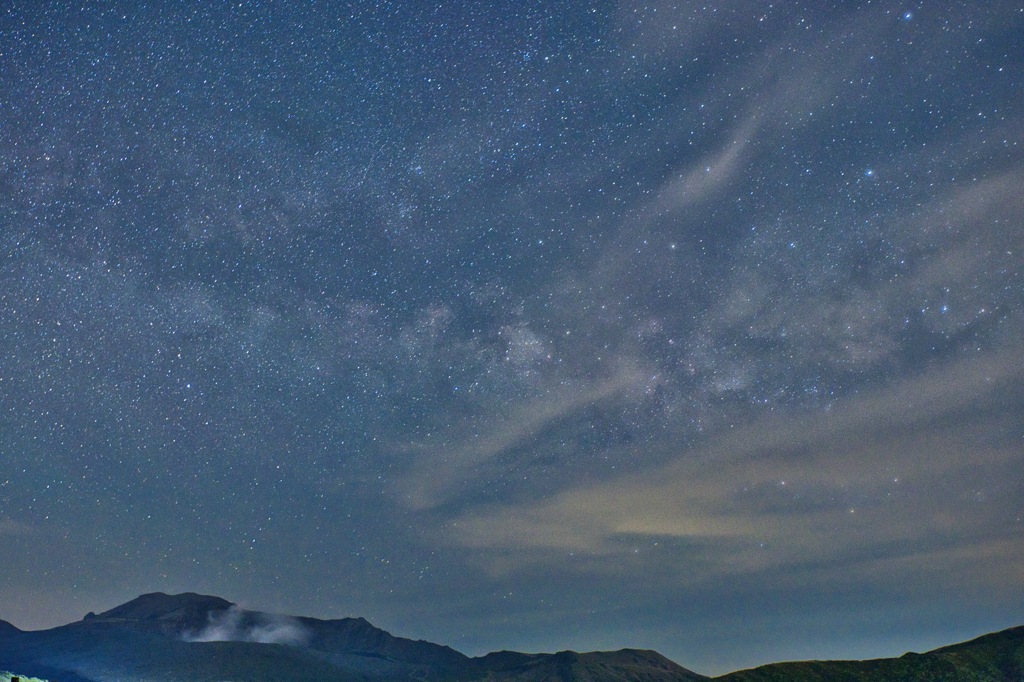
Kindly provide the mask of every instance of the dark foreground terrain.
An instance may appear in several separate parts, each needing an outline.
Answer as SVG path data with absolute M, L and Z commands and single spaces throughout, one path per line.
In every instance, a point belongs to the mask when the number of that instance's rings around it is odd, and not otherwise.
M 359 618 L 334 620 L 288 617 L 243 610 L 218 597 L 190 594 L 168 595 L 157 593 L 143 596 L 101 614 L 89 614 L 81 621 L 48 630 L 26 632 L 0 620 L 0 670 L 62 682 L 218 682 L 222 681 L 255 682 L 684 682 L 711 679 L 683 668 L 655 652 L 629 649 L 612 652 L 534 654 L 501 651 L 473 659 L 445 646 L 395 637 Z M 1022 626 L 923 654 L 906 654 L 900 658 L 860 661 L 778 663 L 714 678 L 723 682 L 889 682 L 1021 682 L 1024 678 L 1024 630 Z

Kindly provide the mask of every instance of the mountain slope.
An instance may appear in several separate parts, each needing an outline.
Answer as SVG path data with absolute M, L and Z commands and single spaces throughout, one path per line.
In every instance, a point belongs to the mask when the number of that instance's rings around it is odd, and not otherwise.
M 329 620 L 290 617 L 245 610 L 219 597 L 191 593 L 172 595 L 149 593 L 100 614 L 89 614 L 81 621 L 44 631 L 26 632 L 0 620 L 0 668 L 59 682 L 220 682 L 228 679 L 237 682 L 697 682 L 709 680 L 652 651 L 627 649 L 611 652 L 532 654 L 504 651 L 472 659 L 446 646 L 392 636 L 361 618 Z M 921 654 L 909 653 L 898 658 L 861 661 L 809 661 L 772 664 L 713 678 L 718 682 L 1024 682 L 1024 626 Z
M 231 602 L 218 597 L 191 593 L 172 595 L 157 592 L 142 595 L 128 602 L 93 617 L 103 619 L 116 619 L 134 621 L 173 621 L 181 623 L 190 623 L 198 619 L 198 626 L 203 625 L 210 614 L 226 610 L 234 606 Z
M 81 621 L 45 631 L 31 632 L 0 628 L 0 667 L 63 682 L 128 682 L 149 680 L 203 682 L 230 680 L 250 682 L 518 682 L 691 682 L 705 679 L 652 652 L 628 650 L 598 653 L 520 654 L 508 652 L 472 659 L 446 646 L 395 637 L 360 618 L 329 620 L 289 617 L 244 610 L 221 598 L 190 593 L 173 595 L 152 592 L 97 615 L 89 614 Z
M 513 652 L 492 653 L 475 660 L 479 662 L 485 675 L 482 679 L 494 681 L 539 682 L 628 682 L 642 680 L 646 682 L 694 682 L 709 679 L 681 667 L 656 652 L 643 650 L 624 649 L 619 651 L 582 653 L 565 651 L 554 654 L 524 654 Z
M 1017 682 L 1024 680 L 1024 627 L 1018 627 L 977 638 L 968 642 L 945 647 L 922 654 L 908 653 L 898 658 L 861 661 L 809 661 L 772 664 L 715 678 L 716 682 Z

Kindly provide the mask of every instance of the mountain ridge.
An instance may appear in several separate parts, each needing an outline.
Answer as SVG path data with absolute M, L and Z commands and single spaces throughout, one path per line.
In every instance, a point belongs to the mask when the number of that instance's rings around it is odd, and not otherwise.
M 688 670 L 655 651 L 642 649 L 595 652 L 526 653 L 502 650 L 475 657 L 429 641 L 396 637 L 359 617 L 327 620 L 250 611 L 219 597 L 189 592 L 173 595 L 153 591 L 113 608 L 49 630 L 25 631 L 0 620 L 0 668 L 59 682 L 141 682 L 148 680 L 203 682 L 444 682 L 741 682 L 1001 682 L 1024 681 L 1024 625 L 921 653 L 910 652 L 897 658 L 862 661 L 806 661 L 775 663 L 710 678 Z
M 219 597 L 189 592 L 174 595 L 161 592 L 147 593 L 95 616 L 97 618 L 116 618 L 136 620 L 166 619 L 203 608 L 204 613 L 228 609 L 236 604 Z

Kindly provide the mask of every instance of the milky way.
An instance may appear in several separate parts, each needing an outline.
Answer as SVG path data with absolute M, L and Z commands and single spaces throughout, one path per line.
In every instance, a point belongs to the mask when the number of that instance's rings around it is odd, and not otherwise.
M 442 642 L 463 650 L 654 647 L 686 666 L 713 673 L 780 658 L 889 656 L 1024 622 L 1024 323 L 1024 11 L 1015 3 L 534 2 L 201 3 L 53 3 L 12 1 L 0 13 L 0 617 L 26 628 L 54 626 L 154 590 L 214 593 L 256 609 L 322 617 L 361 616 L 398 634 Z

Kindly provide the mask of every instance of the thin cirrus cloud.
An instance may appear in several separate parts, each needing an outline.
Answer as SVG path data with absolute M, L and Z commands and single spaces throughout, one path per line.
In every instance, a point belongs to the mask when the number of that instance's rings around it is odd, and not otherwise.
M 398 496 L 412 509 L 423 509 L 438 506 L 465 492 L 466 486 L 478 481 L 496 466 L 495 460 L 543 433 L 561 420 L 576 416 L 590 406 L 620 397 L 625 393 L 642 385 L 646 376 L 635 366 L 624 364 L 609 377 L 575 386 L 556 386 L 547 393 L 503 415 L 488 415 L 480 424 L 452 425 L 433 442 L 423 441 L 406 447 L 413 457 L 410 469 L 398 482 Z
M 721 302 L 703 313 L 694 335 L 719 339 L 738 329 L 776 339 L 794 351 L 778 364 L 844 367 L 858 371 L 884 368 L 900 352 L 907 301 L 926 300 L 937 291 L 955 292 L 947 300 L 957 299 L 945 315 L 928 318 L 927 325 L 953 326 L 933 332 L 955 333 L 969 328 L 983 301 L 971 300 L 971 290 L 988 291 L 993 283 L 979 281 L 999 276 L 1000 268 L 1012 265 L 1012 235 L 1008 230 L 975 230 L 977 223 L 1012 224 L 1008 219 L 1024 208 L 1013 190 L 1022 180 L 1021 170 L 1013 167 L 981 180 L 948 181 L 945 190 L 927 203 L 905 207 L 878 219 L 884 223 L 892 241 L 912 253 L 921 234 L 936 233 L 937 248 L 908 273 L 864 286 L 851 286 L 844 280 L 829 286 L 801 286 L 820 265 L 812 259 L 781 263 L 767 272 L 756 248 L 748 250 L 746 267 L 742 258 L 721 287 Z M 501 459 L 515 448 L 542 438 L 548 428 L 598 402 L 618 404 L 660 372 L 671 374 L 671 367 L 659 367 L 657 358 L 645 357 L 623 338 L 614 338 L 619 355 L 631 357 L 631 370 L 569 390 L 558 387 L 555 377 L 543 378 L 533 399 L 507 413 L 481 415 L 462 424 L 452 423 L 432 438 L 404 446 L 413 463 L 398 483 L 399 498 L 414 509 L 434 508 L 465 494 L 465 485 L 480 481 L 504 467 L 517 465 Z M 670 181 L 640 213 L 654 215 L 674 212 L 730 185 L 741 171 L 745 149 L 762 125 L 751 115 L 737 134 L 712 155 Z M 586 292 L 612 290 L 630 259 L 620 251 L 611 251 L 583 280 Z M 909 153 L 878 171 L 880 175 L 898 174 L 934 155 L 961 156 L 971 140 L 953 140 L 937 149 Z M 687 525 L 712 534 L 734 535 L 735 528 L 707 518 Z M 814 221 L 813 215 L 794 214 L 795 223 Z M 999 314 L 990 308 L 981 317 Z M 618 530 L 631 533 L 632 525 Z M 750 358 L 756 364 L 765 358 Z
M 636 476 L 594 486 L 573 487 L 540 503 L 475 509 L 453 520 L 448 530 L 454 544 L 492 551 L 493 564 L 507 570 L 515 565 L 504 557 L 515 547 L 532 547 L 535 560 L 561 566 L 564 552 L 579 552 L 606 559 L 586 566 L 616 571 L 615 557 L 628 556 L 638 538 L 684 539 L 704 545 L 708 580 L 724 572 L 774 571 L 815 562 L 854 574 L 871 566 L 906 576 L 934 565 L 937 557 L 968 564 L 971 552 L 988 555 L 985 571 L 972 568 L 974 579 L 994 585 L 1020 574 L 1013 557 L 1021 551 L 1010 518 L 998 518 L 1021 484 L 1008 406 L 1019 403 L 1020 360 L 1010 319 L 998 318 L 996 348 L 946 365 L 934 364 L 916 378 L 889 381 L 883 389 L 837 401 L 833 410 L 817 415 L 766 418 L 718 434 L 705 446 L 678 451 L 669 465 Z M 1013 264 L 1012 238 L 1008 231 L 973 229 L 980 222 L 1001 224 L 1021 208 L 1011 188 L 1019 184 L 1020 170 L 1011 169 L 978 182 L 951 183 L 945 196 L 908 214 L 889 216 L 895 235 L 942 230 L 941 248 L 906 276 L 836 299 L 831 291 L 810 291 L 775 316 L 777 328 L 790 330 L 791 339 L 810 362 L 884 366 L 898 346 L 906 301 L 926 299 L 931 291 L 956 292 L 963 297 L 951 309 L 973 307 L 969 291 L 992 289 L 991 279 Z M 754 278 L 733 295 L 749 304 L 711 310 L 701 324 L 713 336 L 726 327 L 763 325 L 780 292 Z M 953 334 L 971 325 L 955 323 L 956 313 L 928 318 L 936 333 Z M 890 320 L 892 324 L 863 328 L 869 320 Z M 995 491 L 986 481 L 1004 481 Z
M 1006 352 L 981 360 L 962 362 L 848 401 L 818 415 L 783 415 L 752 422 L 704 445 L 679 452 L 670 463 L 658 469 L 607 482 L 573 488 L 539 502 L 474 509 L 451 521 L 448 540 L 457 545 L 477 549 L 507 571 L 506 553 L 516 552 L 522 565 L 535 562 L 557 571 L 573 571 L 565 556 L 570 552 L 602 560 L 579 565 L 601 572 L 628 570 L 637 547 L 661 542 L 660 561 L 671 562 L 687 557 L 687 572 L 661 576 L 678 587 L 720 580 L 724 575 L 769 573 L 775 576 L 810 566 L 817 580 L 838 566 L 851 573 L 876 564 L 905 569 L 917 557 L 925 568 L 930 556 L 966 554 L 980 546 L 991 558 L 984 569 L 974 564 L 974 577 L 991 584 L 1018 572 L 1014 558 L 1024 549 L 1003 504 L 1022 486 L 1011 423 L 996 407 L 1005 401 L 1021 401 L 1017 387 L 1024 373 L 1014 354 Z M 994 479 L 1004 483 L 995 489 L 983 483 Z

